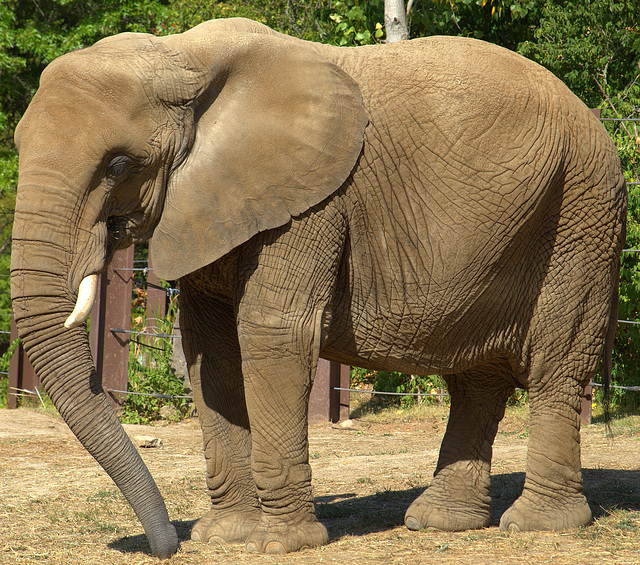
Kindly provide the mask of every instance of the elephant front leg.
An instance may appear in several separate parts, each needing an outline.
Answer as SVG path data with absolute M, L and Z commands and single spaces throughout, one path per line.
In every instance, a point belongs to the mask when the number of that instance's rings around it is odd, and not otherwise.
M 525 483 L 523 493 L 501 517 L 500 530 L 512 531 L 559 530 L 586 525 L 591 521 L 592 513 L 583 492 L 580 457 L 579 421 L 582 387 L 577 381 L 563 376 L 563 372 L 575 371 L 575 366 L 551 368 L 539 362 L 534 364 L 531 377 L 533 383 L 529 389 L 529 399 L 531 419 Z
M 271 326 L 264 318 L 259 324 L 243 323 L 238 327 L 241 337 L 246 398 L 252 430 L 252 471 L 262 511 L 260 522 L 245 543 L 248 551 L 271 553 L 283 553 L 321 545 L 328 541 L 327 530 L 317 519 L 315 514 L 308 454 L 307 423 L 308 400 L 311 387 L 311 375 L 317 364 L 317 354 L 304 355 L 313 349 L 313 328 L 282 326 Z
M 196 541 L 244 542 L 259 523 L 261 512 L 251 471 L 251 434 L 244 396 L 240 354 L 233 308 L 220 300 L 207 297 L 190 285 L 187 280 L 181 283 L 181 328 L 192 388 L 202 430 L 206 463 L 206 482 L 212 508 L 193 527 L 191 537 Z
M 411 531 L 426 528 L 453 531 L 482 528 L 489 525 L 491 500 L 489 495 L 492 446 L 499 423 L 503 416 L 507 399 L 513 391 L 513 386 L 507 378 L 489 377 L 476 373 L 457 375 L 447 380 L 451 399 L 450 415 L 433 481 L 421 496 L 414 501 L 405 514 L 405 524 Z

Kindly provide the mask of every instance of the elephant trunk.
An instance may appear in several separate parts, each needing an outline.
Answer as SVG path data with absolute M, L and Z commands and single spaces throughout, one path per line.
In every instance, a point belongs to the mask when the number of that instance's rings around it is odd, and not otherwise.
M 21 217 L 17 209 L 12 256 L 12 297 L 15 320 L 24 347 L 47 393 L 62 416 L 82 444 L 111 477 L 129 502 L 140 520 L 150 543 L 153 554 L 161 558 L 167 558 L 177 550 L 178 541 L 175 529 L 169 520 L 165 505 L 154 481 L 136 449 L 124 431 L 107 400 L 93 362 L 86 327 L 65 328 L 64 324 L 75 305 L 68 289 L 68 263 L 59 246 L 51 242 L 37 242 L 24 231 L 28 223 Z

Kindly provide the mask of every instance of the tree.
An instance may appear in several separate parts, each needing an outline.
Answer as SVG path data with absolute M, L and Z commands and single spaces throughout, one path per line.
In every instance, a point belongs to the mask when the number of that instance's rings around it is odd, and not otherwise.
M 530 40 L 522 43 L 517 50 L 548 68 L 566 83 L 588 106 L 602 108 L 603 116 L 612 121 L 604 121 L 615 142 L 628 180 L 629 206 L 626 248 L 640 249 L 640 186 L 631 183 L 640 181 L 640 138 L 636 122 L 617 121 L 623 118 L 640 118 L 640 29 L 639 24 L 640 0 L 593 0 L 586 4 L 547 0 L 542 7 L 540 23 Z M 620 385 L 638 385 L 640 372 L 640 332 L 637 327 L 619 323 L 614 352 L 614 381 Z M 636 321 L 640 319 L 640 261 L 637 253 L 623 253 L 620 286 L 620 319 Z M 616 403 L 628 409 L 637 409 L 640 404 L 639 394 L 616 391 Z
M 407 10 L 405 6 L 404 0 L 385 0 L 385 12 L 384 17 L 387 43 L 409 39 L 409 33 L 407 23 Z
M 633 117 L 640 112 L 640 75 L 638 64 L 640 57 L 640 28 L 638 24 L 640 13 L 640 0 L 593 0 L 587 4 L 569 2 L 547 1 L 542 10 L 540 24 L 531 40 L 523 42 L 518 49 L 520 53 L 538 62 L 552 71 L 560 78 L 590 107 L 601 107 L 612 112 L 614 117 Z
M 418 37 L 434 35 L 456 35 L 482 39 L 515 50 L 520 42 L 532 37 L 538 24 L 543 0 L 421 0 L 410 13 L 410 33 L 412 37 Z

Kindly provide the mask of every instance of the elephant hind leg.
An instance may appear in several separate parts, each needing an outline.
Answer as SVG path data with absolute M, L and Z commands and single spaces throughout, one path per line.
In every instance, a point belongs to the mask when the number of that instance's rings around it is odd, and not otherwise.
M 586 525 L 591 521 L 592 514 L 583 492 L 580 457 L 579 422 L 583 385 L 571 376 L 579 364 L 575 358 L 554 363 L 545 362 L 544 355 L 540 354 L 532 365 L 529 392 L 529 398 L 531 419 L 525 483 L 523 493 L 503 515 L 500 522 L 500 529 L 507 531 L 561 530 Z
M 405 514 L 405 524 L 411 531 L 426 528 L 453 531 L 482 528 L 489 525 L 491 500 L 489 494 L 492 447 L 499 423 L 503 416 L 507 400 L 514 390 L 513 381 L 510 376 L 510 369 L 500 369 L 494 366 L 486 369 L 456 375 L 446 379 L 451 397 L 451 410 L 446 432 L 441 446 L 439 458 L 433 481 L 423 494 L 414 501 Z
M 183 346 L 189 369 L 190 378 L 202 430 L 206 465 L 206 483 L 212 506 L 210 510 L 194 525 L 191 536 L 194 541 L 244 542 L 258 524 L 261 512 L 251 471 L 251 435 L 244 394 L 241 366 L 241 358 L 232 305 L 219 298 L 213 298 L 187 278 L 181 282 L 181 328 L 183 336 Z
M 500 522 L 500 529 L 521 531 L 560 530 L 589 524 L 592 514 L 583 492 L 580 456 L 580 427 L 581 395 L 597 369 L 611 314 L 612 289 L 618 284 L 616 262 L 604 256 L 597 260 L 581 248 L 587 241 L 581 238 L 558 248 L 565 254 L 572 253 L 571 261 L 561 260 L 552 263 L 547 278 L 550 284 L 541 291 L 536 308 L 536 317 L 531 323 L 528 337 L 531 347 L 526 360 L 530 411 L 530 435 L 527 456 L 526 475 L 523 493 L 503 515 Z M 602 244 L 603 255 L 609 249 Z M 594 214 L 591 210 L 583 214 Z

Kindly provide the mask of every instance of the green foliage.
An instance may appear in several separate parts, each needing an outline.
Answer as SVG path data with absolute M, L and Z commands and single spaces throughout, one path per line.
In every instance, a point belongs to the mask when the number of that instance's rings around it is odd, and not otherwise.
M 443 380 L 436 375 L 426 376 L 411 375 L 397 372 L 391 372 L 381 371 L 377 373 L 373 386 L 373 391 L 390 392 L 412 394 L 440 394 L 446 391 L 446 386 Z M 418 403 L 424 402 L 433 403 L 444 397 L 425 396 L 427 397 L 407 396 L 399 396 L 400 402 L 403 406 L 409 406 Z
M 640 85 L 638 81 L 638 60 L 640 56 L 640 30 L 638 26 L 640 7 L 638 0 L 593 0 L 587 3 L 574 2 L 548 1 L 544 3 L 539 26 L 535 31 L 533 39 L 523 42 L 518 49 L 520 53 L 538 62 L 553 72 L 590 107 L 603 107 L 611 109 L 621 117 L 630 117 L 631 113 L 637 112 L 640 100 Z
M 127 423 L 146 423 L 163 418 L 173 420 L 178 420 L 186 416 L 190 411 L 188 399 L 175 397 L 186 396 L 184 384 L 176 375 L 171 365 L 171 360 L 173 348 L 171 338 L 146 338 L 139 335 L 137 343 L 131 343 L 129 361 L 128 392 L 144 393 L 144 395 L 129 394 L 122 411 L 121 420 Z M 172 334 L 174 312 L 163 319 L 157 320 L 159 333 Z M 155 394 L 170 396 L 175 398 L 161 398 L 146 395 Z M 163 415 L 161 411 L 166 406 L 174 408 Z M 143 331 L 145 326 L 138 326 L 136 330 Z
M 10 276 L 9 278 L 11 233 L 13 222 L 13 211 L 15 207 L 15 189 L 17 185 L 18 167 L 18 159 L 14 151 L 3 151 L 0 146 L 0 332 L 10 332 L 11 319 Z M 6 337 L 0 341 L 6 341 Z
M 162 16 L 156 19 L 147 31 L 156 35 L 165 35 L 183 32 L 205 21 L 213 19 L 239 17 L 249 18 L 267 25 L 274 10 L 283 9 L 283 2 L 272 2 L 270 8 L 264 0 L 250 3 L 234 2 L 219 2 L 211 0 L 200 1 L 180 0 L 172 0 L 168 5 Z
M 486 40 L 515 50 L 519 43 L 533 36 L 533 32 L 539 20 L 541 3 L 539 0 L 519 1 L 507 0 L 432 0 L 416 4 L 410 15 L 411 37 L 418 37 L 436 35 L 456 35 Z
M 427 403 L 440 402 L 444 397 L 427 396 L 421 397 L 407 395 L 414 394 L 440 394 L 446 392 L 446 386 L 443 380 L 436 375 L 426 376 L 411 375 L 397 372 L 373 371 L 353 367 L 351 371 L 351 386 L 355 388 L 370 389 L 380 392 L 404 393 L 408 396 L 392 396 L 384 397 L 389 403 L 399 403 L 404 406 L 410 406 L 418 403 L 429 402 Z
M 382 21 L 384 20 L 384 0 L 371 0 L 367 2 L 356 0 L 344 0 L 334 2 L 329 17 L 336 24 L 327 38 L 327 42 L 342 46 L 355 46 L 373 44 L 380 40 L 384 34 Z
M 370 371 L 360 368 L 351 368 L 351 387 L 366 389 L 372 388 L 374 391 L 413 394 L 439 394 L 446 393 L 447 389 L 445 381 L 437 375 L 425 376 L 412 375 L 397 372 L 375 371 Z M 449 402 L 448 397 L 436 396 L 419 397 L 415 396 L 390 396 L 386 398 L 387 403 L 400 404 L 405 408 L 419 403 L 434 403 Z M 508 406 L 522 406 L 528 402 L 528 393 L 521 389 L 517 389 L 507 402 Z
M 11 309 L 10 278 L 9 274 L 10 266 L 10 255 L 8 249 L 10 242 L 10 230 L 11 224 L 3 230 L 0 230 L 0 236 L 4 238 L 0 245 L 0 249 L 4 246 L 4 250 L 0 251 L 0 332 L 5 332 L 0 335 L 0 341 L 6 342 L 9 338 L 8 334 L 11 329 Z M 9 222 L 12 218 L 4 218 L 4 222 Z M 3 221 L 2 216 L 2 212 L 0 209 L 0 221 Z
M 357 367 L 351 367 L 350 376 L 350 384 L 351 388 L 360 388 L 365 389 L 370 382 L 373 382 L 373 378 L 372 378 L 375 373 L 366 369 Z
M 620 386 L 640 386 L 640 326 L 635 324 L 619 323 L 618 327 L 613 355 L 613 384 Z M 622 257 L 620 284 L 619 320 L 640 321 L 640 253 L 634 252 L 625 252 Z M 626 247 L 630 249 L 640 249 L 640 185 L 628 185 L 629 206 Z M 627 391 L 620 389 L 612 389 L 611 402 L 614 408 L 626 413 L 631 413 L 640 410 L 640 393 Z M 597 400 L 601 400 L 602 393 L 601 389 L 596 389 L 594 396 Z
M 525 390 L 517 388 L 511 396 L 507 401 L 507 406 L 522 406 L 528 403 L 528 392 Z
M 18 171 L 18 158 L 16 152 L 11 149 L 0 149 L 0 195 L 5 196 L 6 192 L 13 193 L 17 187 Z M 4 124 L 0 124 L 0 130 L 6 129 L 6 123 Z M 0 118 L 6 120 L 6 116 L 3 114 Z
M 18 346 L 20 342 L 20 338 L 16 338 L 10 345 L 7 350 L 0 358 L 0 373 L 8 372 L 9 368 L 10 361 Z
M 9 369 L 10 360 L 19 345 L 20 340 L 18 338 L 10 345 L 8 349 L 0 358 L 0 408 L 7 408 L 8 400 L 8 376 L 1 373 L 7 373 Z
M 169 33 L 179 33 L 207 20 L 219 18 L 244 17 L 263 23 L 278 31 L 309 40 L 320 40 L 327 35 L 326 23 L 320 20 L 321 15 L 325 15 L 330 3 L 326 0 L 271 0 L 231 1 L 223 2 L 212 0 L 169 0 L 163 21 L 158 21 L 150 32 L 159 35 L 165 35 Z

